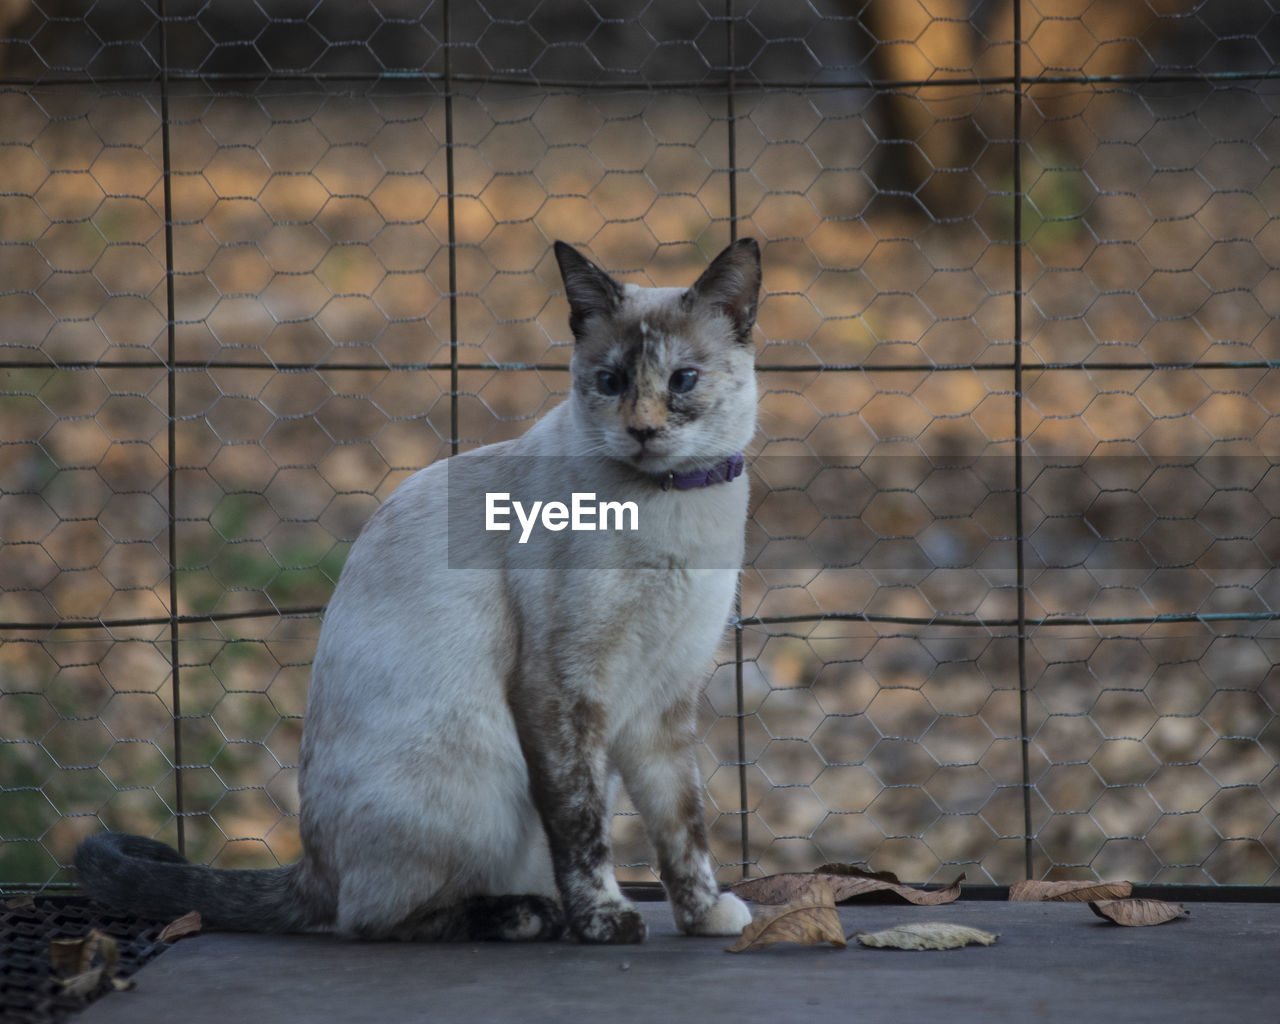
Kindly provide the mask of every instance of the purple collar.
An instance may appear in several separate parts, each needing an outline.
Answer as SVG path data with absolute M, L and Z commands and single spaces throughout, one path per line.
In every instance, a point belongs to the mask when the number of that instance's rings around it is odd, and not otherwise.
M 718 462 L 710 468 L 678 473 L 670 472 L 654 475 L 650 478 L 664 490 L 692 490 L 732 481 L 742 474 L 745 467 L 745 460 L 742 453 L 735 453 Z

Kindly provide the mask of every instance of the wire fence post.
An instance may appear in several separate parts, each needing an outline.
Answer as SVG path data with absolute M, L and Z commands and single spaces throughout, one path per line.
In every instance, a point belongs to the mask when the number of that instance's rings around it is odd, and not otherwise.
M 450 451 L 452 455 L 458 454 L 460 442 L 459 431 L 459 355 L 457 244 L 455 157 L 454 88 L 452 65 L 452 25 L 450 0 L 441 0 L 444 93 L 448 268 L 450 411 Z
M 1027 634 L 1024 502 L 1025 498 L 1024 462 L 1025 439 L 1023 419 L 1024 397 L 1023 358 L 1024 341 L 1023 330 L 1023 208 L 1024 196 L 1022 171 L 1023 139 L 1022 123 L 1024 84 L 1022 72 L 1022 0 L 1013 0 L 1012 175 L 1013 286 L 1012 291 L 1014 333 L 1013 356 L 1013 384 L 1015 524 L 1016 565 L 1015 572 L 1017 633 L 1017 667 L 1021 757 L 1025 877 L 1033 878 L 1032 782 L 1030 775 L 1029 701 L 1026 652 Z
M 751 864 L 745 726 L 744 657 L 743 633 L 741 624 L 742 608 L 741 587 L 736 590 L 734 613 L 734 668 L 737 729 L 738 792 L 740 819 L 741 875 L 748 878 Z M 736 135 L 736 55 L 733 0 L 724 1 L 726 59 L 726 145 L 729 224 L 729 242 L 735 242 L 738 237 L 737 144 Z
M 175 789 L 176 842 L 179 853 L 186 853 L 185 797 L 184 792 L 181 675 L 177 490 L 177 374 L 178 358 L 177 333 L 177 308 L 175 290 L 173 176 L 171 127 L 167 8 L 165 0 L 157 0 L 157 24 L 159 39 L 159 82 L 161 105 L 161 120 L 166 322 L 166 391 L 168 420 L 166 438 L 167 486 L 167 526 L 169 634 Z

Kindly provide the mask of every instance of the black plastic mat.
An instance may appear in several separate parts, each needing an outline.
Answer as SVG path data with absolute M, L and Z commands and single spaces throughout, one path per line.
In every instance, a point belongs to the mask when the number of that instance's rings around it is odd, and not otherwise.
M 85 995 L 68 994 L 55 976 L 50 959 L 50 944 L 52 940 L 84 938 L 94 929 L 114 939 L 119 958 L 115 977 L 126 978 L 168 947 L 158 937 L 165 923 L 107 910 L 76 897 L 11 897 L 0 898 L 0 1019 L 6 1024 L 59 1022 L 68 1019 L 107 991 L 106 987 Z

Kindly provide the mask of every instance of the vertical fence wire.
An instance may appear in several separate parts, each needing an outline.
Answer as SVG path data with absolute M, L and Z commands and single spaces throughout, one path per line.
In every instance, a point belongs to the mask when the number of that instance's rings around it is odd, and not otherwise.
M 1024 866 L 1027 878 L 1033 878 L 1032 780 L 1030 766 L 1029 684 L 1027 673 L 1027 634 L 1024 506 L 1025 494 L 1024 466 L 1025 444 L 1023 417 L 1024 402 L 1023 357 L 1023 190 L 1022 169 L 1023 149 L 1022 126 L 1023 87 L 1022 72 L 1022 0 L 1014 0 L 1012 7 L 1013 27 L 1011 44 L 1012 62 L 1011 100 L 1012 104 L 1012 219 L 1013 261 L 1012 273 L 1013 365 L 1014 508 L 1017 663 L 1024 842 Z
M 452 33 L 451 0 L 441 0 L 445 144 L 448 266 L 450 418 L 450 452 L 454 455 L 458 454 L 460 442 L 459 419 L 459 360 L 458 291 L 455 157 L 454 90 L 452 67 Z
M 169 620 L 168 624 L 173 724 L 174 806 L 177 850 L 184 855 L 186 850 L 186 822 L 183 765 L 183 724 L 181 682 L 181 634 L 178 579 L 179 569 L 178 537 L 177 442 L 178 411 L 177 406 L 177 310 L 175 280 L 173 179 L 167 13 L 166 0 L 157 0 L 157 20 L 161 122 L 162 165 L 161 169 L 164 234 L 166 325 L 166 399 L 167 403 L 166 462 L 168 585 Z
M 747 771 L 745 690 L 743 637 L 741 624 L 742 598 L 740 589 L 735 592 L 734 619 L 734 670 L 738 785 L 741 863 L 742 877 L 748 877 L 751 863 Z M 725 0 L 724 11 L 727 78 L 726 85 L 726 135 L 727 191 L 729 218 L 729 241 L 736 241 L 738 233 L 736 111 L 736 57 L 733 0 Z

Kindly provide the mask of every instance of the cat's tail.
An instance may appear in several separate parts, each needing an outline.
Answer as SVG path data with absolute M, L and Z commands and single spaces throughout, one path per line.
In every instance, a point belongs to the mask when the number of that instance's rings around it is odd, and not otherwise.
M 195 909 L 200 912 L 205 927 L 218 931 L 287 932 L 308 930 L 327 923 L 301 890 L 299 864 L 264 870 L 226 870 L 188 863 L 177 851 L 159 841 L 121 833 L 104 832 L 88 837 L 75 852 L 75 866 L 79 884 L 92 900 L 159 919 L 175 918 Z

